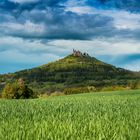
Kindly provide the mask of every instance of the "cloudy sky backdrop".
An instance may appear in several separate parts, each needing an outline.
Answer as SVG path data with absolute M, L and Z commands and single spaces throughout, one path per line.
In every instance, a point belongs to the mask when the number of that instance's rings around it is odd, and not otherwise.
M 139 0 L 0 0 L 0 73 L 12 72 L 23 69 L 30 68 L 44 64 L 49 62 L 54 61 L 67 55 L 71 53 L 73 48 L 88 52 L 92 56 L 94 56 L 101 60 L 114 65 L 132 70 L 139 71 L 140 69 L 140 4 Z

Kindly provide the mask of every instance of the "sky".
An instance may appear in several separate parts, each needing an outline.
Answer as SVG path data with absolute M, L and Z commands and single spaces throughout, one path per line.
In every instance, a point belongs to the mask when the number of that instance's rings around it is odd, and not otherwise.
M 73 48 L 81 51 L 89 53 L 90 55 L 113 65 L 135 71 L 140 71 L 140 4 L 139 0 L 0 0 L 0 74 L 18 71 L 23 69 L 27 69 L 35 67 L 64 57 L 71 53 Z

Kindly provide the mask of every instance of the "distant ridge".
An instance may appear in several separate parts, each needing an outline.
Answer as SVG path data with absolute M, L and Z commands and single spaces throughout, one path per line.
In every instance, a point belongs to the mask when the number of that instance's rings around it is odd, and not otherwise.
M 97 87 L 112 86 L 120 85 L 122 86 L 126 86 L 132 81 L 140 79 L 140 74 L 127 70 L 110 65 L 99 60 L 94 57 L 90 57 L 88 53 L 83 53 L 78 50 L 73 50 L 72 54 L 69 55 L 64 58 L 51 63 L 45 64 L 41 66 L 32 69 L 26 70 L 21 71 L 10 74 L 2 75 L 0 75 L 0 86 L 2 87 L 6 81 L 12 81 L 16 79 L 23 78 L 29 85 L 37 90 L 44 92 L 50 91 L 61 90 L 65 89 L 67 87 L 91 86 Z

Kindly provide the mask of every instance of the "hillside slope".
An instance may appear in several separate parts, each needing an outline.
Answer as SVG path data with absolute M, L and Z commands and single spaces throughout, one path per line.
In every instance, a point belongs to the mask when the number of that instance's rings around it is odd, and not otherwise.
M 1 80 L 1 83 L 8 80 L 11 81 L 19 78 L 23 78 L 30 86 L 39 90 L 45 91 L 50 90 L 48 91 L 62 90 L 66 87 L 88 86 L 92 86 L 99 87 L 117 85 L 126 85 L 132 80 L 134 80 L 139 79 L 138 74 L 135 73 L 121 68 L 116 68 L 116 67 L 98 60 L 96 58 L 88 56 L 80 56 L 72 54 L 68 56 L 55 62 L 54 62 L 32 69 L 20 71 L 12 74 L 6 75 L 2 75 L 0 76 Z

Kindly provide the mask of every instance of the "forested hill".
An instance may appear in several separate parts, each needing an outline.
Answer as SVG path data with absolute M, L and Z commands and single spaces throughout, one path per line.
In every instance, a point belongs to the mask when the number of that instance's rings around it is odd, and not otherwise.
M 74 53 L 66 57 L 55 62 L 50 63 L 39 67 L 27 70 L 20 71 L 15 73 L 5 75 L 1 75 L 0 78 L 1 86 L 7 81 L 12 81 L 16 79 L 23 78 L 29 85 L 38 90 L 45 91 L 50 90 L 48 91 L 62 90 L 67 87 L 89 86 L 100 87 L 108 86 L 112 86 L 119 85 L 126 86 L 131 82 L 140 79 L 139 73 L 137 73 L 127 70 L 120 68 L 116 68 L 116 67 L 98 60 L 96 58 L 92 57 L 91 58 L 88 54 L 84 54 L 80 53 Z

